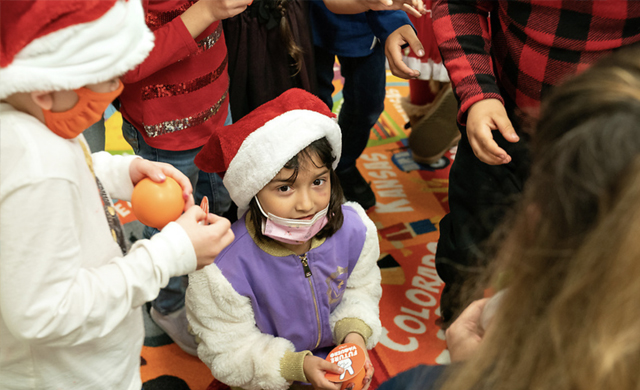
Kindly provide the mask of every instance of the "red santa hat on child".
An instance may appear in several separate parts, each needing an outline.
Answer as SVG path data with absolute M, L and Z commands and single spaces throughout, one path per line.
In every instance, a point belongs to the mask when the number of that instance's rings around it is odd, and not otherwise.
M 120 75 L 133 68 L 144 60 L 153 47 L 154 36 L 145 23 L 144 12 L 140 0 L 44 0 L 32 1 L 0 1 L 0 99 L 18 92 L 64 90 L 76 89 L 86 85 L 106 81 Z
M 234 124 L 220 128 L 213 134 L 195 159 L 196 165 L 205 172 L 224 173 L 223 182 L 231 197 L 238 207 L 240 216 L 246 210 L 251 199 L 267 184 L 274 178 L 287 162 L 314 141 L 326 137 L 332 147 L 335 158 L 333 169 L 337 166 L 341 151 L 341 132 L 334 115 L 319 98 L 301 89 L 294 88 L 288 90 L 275 99 L 260 106 Z

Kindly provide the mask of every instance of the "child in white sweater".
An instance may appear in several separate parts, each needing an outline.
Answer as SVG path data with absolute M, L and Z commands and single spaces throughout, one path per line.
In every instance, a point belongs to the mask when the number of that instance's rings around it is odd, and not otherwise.
M 171 276 L 182 275 L 211 263 L 220 250 L 233 240 L 229 222 L 193 206 L 192 189 L 188 179 L 173 167 L 133 157 L 113 156 L 105 152 L 90 155 L 81 131 L 99 119 L 108 105 L 123 89 L 117 76 L 140 63 L 153 48 L 153 36 L 144 23 L 143 11 L 139 0 L 60 1 L 4 1 L 0 3 L 2 45 L 0 67 L 0 243 L 0 381 L 5 389 L 141 389 L 140 354 L 144 336 L 141 305 L 154 298 Z M 129 199 L 135 184 L 146 176 L 158 183 L 171 176 L 181 184 L 186 203 L 185 212 L 176 222 L 171 222 L 151 240 L 138 240 L 127 254 L 121 227 L 110 198 Z

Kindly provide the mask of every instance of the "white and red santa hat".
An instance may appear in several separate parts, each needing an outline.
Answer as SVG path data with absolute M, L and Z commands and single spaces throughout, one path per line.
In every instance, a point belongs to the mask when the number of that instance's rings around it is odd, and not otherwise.
M 200 169 L 206 172 L 224 173 L 223 182 L 231 197 L 238 207 L 238 215 L 246 211 L 251 200 L 261 189 L 273 179 L 289 160 L 316 140 L 326 137 L 332 147 L 335 158 L 334 170 L 339 160 L 341 151 L 341 131 L 336 121 L 336 117 L 320 99 L 310 93 L 300 89 L 294 88 L 288 90 L 275 99 L 260 106 L 234 124 L 219 128 L 211 137 L 196 157 L 195 162 Z
M 153 47 L 154 35 L 145 24 L 144 11 L 140 0 L 31 0 L 27 1 L 0 1 L 0 99 L 18 92 L 69 90 L 80 88 L 86 85 L 106 81 L 120 75 L 133 68 L 145 59 Z

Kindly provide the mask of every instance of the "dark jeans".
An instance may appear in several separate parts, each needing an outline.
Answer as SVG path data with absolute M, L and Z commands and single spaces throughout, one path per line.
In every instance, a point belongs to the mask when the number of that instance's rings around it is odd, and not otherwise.
M 462 135 L 449 176 L 449 200 L 450 212 L 440 221 L 440 234 L 435 261 L 438 274 L 445 283 L 440 302 L 442 319 L 446 325 L 458 315 L 474 297 L 465 295 L 461 289 L 464 283 L 479 275 L 491 254 L 484 251 L 483 244 L 495 229 L 520 195 L 530 168 L 529 143 L 525 134 L 520 134 L 521 141 L 514 144 L 506 141 L 498 131 L 493 132 L 494 139 L 512 158 L 511 162 L 505 165 L 489 165 L 482 162 L 475 156 L 466 135 L 466 128 L 460 126 Z
M 338 122 L 342 131 L 342 152 L 340 161 L 336 170 L 341 171 L 355 165 L 356 160 L 363 152 L 369 139 L 370 131 L 383 111 L 384 106 L 386 77 L 384 47 L 379 42 L 368 57 L 350 57 L 338 56 L 341 74 L 344 78 L 343 95 L 344 100 L 340 112 Z M 318 95 L 332 110 L 333 106 L 332 94 L 334 90 L 333 86 L 335 55 L 322 48 L 315 46 L 315 53 L 316 70 L 318 81 Z

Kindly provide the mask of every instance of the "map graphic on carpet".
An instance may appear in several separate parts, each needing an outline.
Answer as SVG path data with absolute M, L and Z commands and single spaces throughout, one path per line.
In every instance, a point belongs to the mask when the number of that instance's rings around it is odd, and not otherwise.
M 356 164 L 364 176 L 370 182 L 377 198 L 377 205 L 367 212 L 378 228 L 382 255 L 378 262 L 382 273 L 383 293 L 380 305 L 383 334 L 380 342 L 370 353 L 375 372 L 371 388 L 373 390 L 386 379 L 418 364 L 446 364 L 450 361 L 443 334 L 435 322 L 439 315 L 439 296 L 443 285 L 436 272 L 434 261 L 438 235 L 438 223 L 448 211 L 447 193 L 449 168 L 455 156 L 455 147 L 432 167 L 415 163 L 407 146 L 408 131 L 404 127 L 408 120 L 400 105 L 400 98 L 409 94 L 408 82 L 393 76 L 387 71 L 385 110 L 372 130 L 368 146 Z M 161 331 L 145 313 L 146 340 L 141 355 L 141 372 L 145 390 L 183 389 L 200 390 L 222 389 L 227 387 L 214 380 L 209 369 L 198 358 L 186 354 Z M 106 149 L 113 153 L 133 153 L 120 133 L 121 117 L 117 112 L 107 120 L 107 136 Z M 136 220 L 127 201 L 117 201 L 116 208 L 131 241 L 141 237 L 141 225 Z M 334 112 L 339 112 L 342 100 L 341 88 L 343 81 L 337 71 L 335 79 Z

